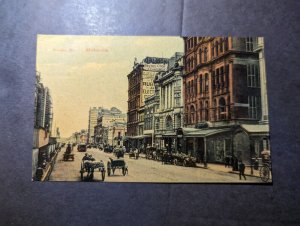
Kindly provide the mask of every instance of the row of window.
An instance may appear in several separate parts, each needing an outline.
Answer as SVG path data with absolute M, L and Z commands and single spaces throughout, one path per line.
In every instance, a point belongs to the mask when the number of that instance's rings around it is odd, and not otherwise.
M 222 38 L 220 39 L 210 43 L 210 53 L 209 50 L 209 44 L 208 46 L 204 46 L 198 49 L 195 59 L 193 55 L 189 55 L 191 56 L 186 60 L 186 70 L 189 71 L 193 70 L 194 67 L 198 64 L 205 63 L 210 59 L 216 58 L 217 57 L 227 51 L 228 51 L 228 38 Z

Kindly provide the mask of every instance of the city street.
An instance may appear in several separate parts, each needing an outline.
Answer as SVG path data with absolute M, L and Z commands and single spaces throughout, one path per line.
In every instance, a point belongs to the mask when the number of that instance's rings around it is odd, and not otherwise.
M 216 183 L 242 183 L 246 182 L 254 183 L 261 182 L 260 178 L 254 177 L 247 177 L 247 180 L 239 180 L 239 175 L 210 169 L 206 169 L 199 167 L 186 167 L 171 165 L 164 165 L 160 162 L 144 159 L 146 158 L 140 158 L 136 160 L 128 157 L 128 155 L 125 155 L 125 160 L 128 166 L 129 175 L 123 176 L 121 170 L 116 170 L 114 175 L 108 176 L 106 172 L 105 182 L 147 182 L 170 183 L 178 183 L 176 182 L 189 183 L 209 182 Z M 62 149 L 59 153 L 53 170 L 48 181 L 80 181 L 80 168 L 82 157 L 86 154 L 84 153 L 92 154 L 97 161 L 103 160 L 106 168 L 109 158 L 115 158 L 112 153 L 105 153 L 97 149 L 87 149 L 87 152 L 78 152 L 75 146 L 72 153 L 75 155 L 75 160 L 64 161 L 62 160 L 65 149 Z M 95 169 L 94 177 L 94 181 L 101 181 L 101 176 L 99 171 Z

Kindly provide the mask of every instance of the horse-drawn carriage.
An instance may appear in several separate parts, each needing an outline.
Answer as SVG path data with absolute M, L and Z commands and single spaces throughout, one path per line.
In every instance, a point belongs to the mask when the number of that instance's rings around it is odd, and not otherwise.
M 74 154 L 71 153 L 73 148 L 72 148 L 70 144 L 69 143 L 66 149 L 66 150 L 63 155 L 63 159 L 64 161 L 68 161 L 70 158 L 73 162 L 74 160 Z
M 115 148 L 113 152 L 115 156 L 119 159 L 119 158 L 123 158 L 124 156 L 124 151 L 120 148 Z
M 196 167 L 196 158 L 190 156 L 183 153 L 175 153 L 177 154 L 173 154 L 173 161 L 174 165 L 181 165 L 186 167 L 190 166 L 191 167 Z
M 107 170 L 108 176 L 111 176 L 111 172 L 113 175 L 116 169 L 122 170 L 122 173 L 124 177 L 127 173 L 128 175 L 128 166 L 127 166 L 125 161 L 123 160 L 125 159 L 117 159 L 115 160 L 111 158 L 110 159 L 109 157 L 110 161 L 108 161 L 107 166 Z
M 94 177 L 94 173 L 95 169 L 98 169 L 101 174 L 102 181 L 104 181 L 106 172 L 104 164 L 102 160 L 98 161 L 96 161 L 94 157 L 92 155 L 86 154 L 85 155 L 82 159 L 80 172 L 81 178 L 82 181 L 84 178 L 84 173 L 87 173 L 86 179 L 92 180 Z
M 139 157 L 139 153 L 138 149 L 133 150 L 135 151 L 131 150 L 129 153 L 129 158 L 131 158 L 138 159 Z
M 172 153 L 167 151 L 163 151 L 161 157 L 162 164 L 173 164 L 174 158 L 173 154 Z

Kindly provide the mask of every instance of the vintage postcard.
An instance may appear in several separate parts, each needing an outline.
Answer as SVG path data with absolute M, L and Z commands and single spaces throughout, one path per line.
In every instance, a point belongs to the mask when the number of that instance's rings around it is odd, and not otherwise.
M 36 181 L 131 182 L 178 183 L 272 183 L 267 87 L 263 37 L 178 37 L 148 36 L 79 36 L 57 35 L 37 35 L 36 78 L 34 108 L 34 128 L 32 166 L 32 180 Z

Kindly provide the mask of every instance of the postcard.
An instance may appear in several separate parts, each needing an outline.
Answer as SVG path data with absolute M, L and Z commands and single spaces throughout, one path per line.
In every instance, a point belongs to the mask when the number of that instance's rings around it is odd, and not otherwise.
M 267 87 L 263 37 L 214 37 L 138 36 L 80 36 L 58 35 L 37 35 L 37 42 L 35 98 L 34 103 L 34 131 L 32 157 L 32 181 L 61 181 L 94 182 L 200 183 L 265 183 L 272 184 L 272 174 Z

